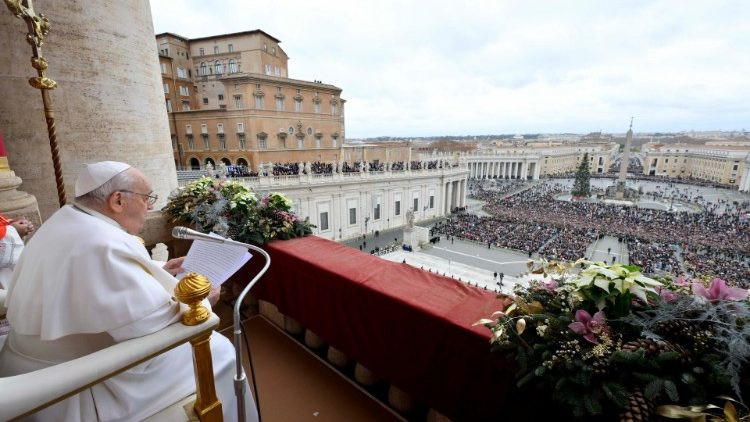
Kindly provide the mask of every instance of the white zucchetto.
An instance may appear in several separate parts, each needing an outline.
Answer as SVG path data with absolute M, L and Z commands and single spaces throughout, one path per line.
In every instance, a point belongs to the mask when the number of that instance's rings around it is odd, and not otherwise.
M 114 161 L 104 161 L 86 165 L 77 178 L 75 186 L 75 197 L 79 197 L 88 193 L 100 187 L 117 175 L 132 167 L 128 164 Z

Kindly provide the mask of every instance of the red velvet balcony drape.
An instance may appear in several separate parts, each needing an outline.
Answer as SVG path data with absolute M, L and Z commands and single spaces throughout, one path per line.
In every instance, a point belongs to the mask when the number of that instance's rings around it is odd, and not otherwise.
M 272 258 L 272 264 L 267 274 L 252 291 L 257 297 L 277 305 L 281 312 L 295 319 L 341 351 L 388 381 L 454 420 L 500 420 L 505 411 L 509 392 L 514 382 L 513 368 L 500 354 L 490 352 L 489 331 L 482 326 L 472 327 L 472 323 L 501 308 L 499 302 L 492 293 L 400 263 L 393 263 L 325 239 L 310 236 L 305 238 L 273 242 L 265 246 Z M 253 259 L 234 279 L 246 280 L 257 271 L 260 259 Z

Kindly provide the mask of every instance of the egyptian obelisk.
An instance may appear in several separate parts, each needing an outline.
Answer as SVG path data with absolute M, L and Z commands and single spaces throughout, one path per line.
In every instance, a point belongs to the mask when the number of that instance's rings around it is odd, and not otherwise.
M 616 199 L 620 200 L 624 199 L 625 189 L 625 184 L 627 172 L 629 161 L 630 151 L 632 140 L 632 128 L 633 118 L 631 117 L 630 127 L 626 135 L 626 139 L 620 167 L 616 190 L 615 197 Z

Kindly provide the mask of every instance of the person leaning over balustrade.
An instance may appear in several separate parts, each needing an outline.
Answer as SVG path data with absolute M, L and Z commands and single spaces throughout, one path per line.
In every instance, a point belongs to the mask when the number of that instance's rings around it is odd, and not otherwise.
M 28 243 L 18 263 L 9 287 L 6 302 L 11 331 L 0 354 L 0 376 L 10 376 L 36 370 L 80 357 L 125 340 L 153 333 L 181 320 L 181 305 L 172 297 L 182 258 L 170 260 L 163 266 L 150 258 L 145 248 L 134 235 L 142 229 L 148 212 L 157 199 L 148 180 L 140 171 L 124 163 L 107 161 L 87 165 L 76 180 L 74 203 L 61 208 L 46 221 Z M 121 421 L 141 420 L 195 392 L 191 347 L 184 344 L 30 416 L 31 420 L 59 421 L 96 420 Z M 225 420 L 236 420 L 236 403 L 233 384 L 235 350 L 227 338 L 215 333 L 210 340 L 217 394 L 222 403 Z M 251 397 L 247 397 L 248 420 L 258 420 Z

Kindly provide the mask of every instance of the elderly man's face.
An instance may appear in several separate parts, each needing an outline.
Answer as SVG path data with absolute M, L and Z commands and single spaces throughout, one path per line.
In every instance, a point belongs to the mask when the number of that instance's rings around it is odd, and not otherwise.
M 148 211 L 153 209 L 153 205 L 149 204 L 149 200 L 148 195 L 152 194 L 152 187 L 150 183 L 140 171 L 134 168 L 128 170 L 135 173 L 136 180 L 130 188 L 128 192 L 120 192 L 121 198 L 122 210 L 115 219 L 128 233 L 136 235 L 142 230 L 146 217 Z

